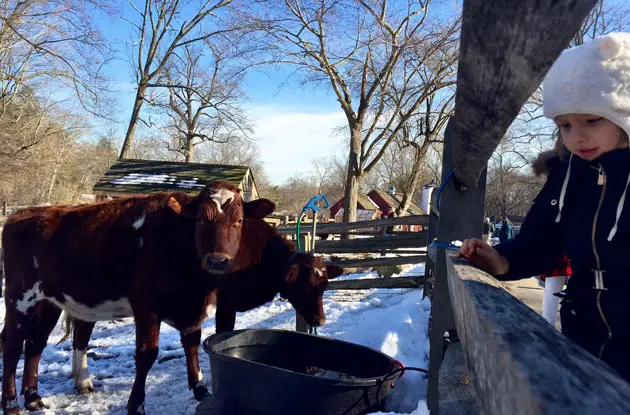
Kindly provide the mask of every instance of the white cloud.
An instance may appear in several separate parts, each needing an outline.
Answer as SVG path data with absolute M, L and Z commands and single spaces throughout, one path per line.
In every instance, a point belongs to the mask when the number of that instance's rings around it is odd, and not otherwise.
M 251 113 L 256 123 L 254 136 L 260 149 L 262 158 L 266 171 L 274 182 L 278 184 L 293 175 L 307 172 L 311 167 L 312 160 L 324 157 L 332 157 L 346 145 L 346 139 L 338 134 L 335 130 L 346 125 L 346 118 L 342 111 L 314 112 L 309 113 L 301 112 L 294 112 L 289 109 L 277 107 L 257 107 Z

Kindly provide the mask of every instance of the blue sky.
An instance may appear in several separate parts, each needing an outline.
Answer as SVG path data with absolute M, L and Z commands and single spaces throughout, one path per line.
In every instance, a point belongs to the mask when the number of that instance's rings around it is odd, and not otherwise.
M 294 175 L 307 174 L 313 160 L 344 153 L 345 141 L 333 132 L 339 127 L 345 125 L 345 117 L 332 93 L 325 87 L 298 87 L 294 81 L 283 85 L 292 70 L 288 67 L 252 71 L 247 75 L 243 88 L 248 98 L 246 106 L 255 123 L 255 131 L 252 137 L 258 145 L 266 172 L 273 182 L 279 184 Z M 126 57 L 130 54 L 126 48 L 130 40 L 130 24 L 115 16 L 111 21 L 101 20 L 99 25 L 105 37 L 117 46 L 119 58 L 111 63 L 107 70 L 108 75 L 114 79 L 114 87 L 118 104 L 111 114 L 121 122 L 117 127 L 119 137 L 124 137 L 135 94 L 135 84 L 130 65 Z M 98 126 L 94 132 L 97 136 L 99 132 Z

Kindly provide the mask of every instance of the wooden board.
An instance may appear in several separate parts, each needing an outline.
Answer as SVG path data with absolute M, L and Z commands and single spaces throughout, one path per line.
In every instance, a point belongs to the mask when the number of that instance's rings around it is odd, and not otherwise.
M 362 221 L 347 223 L 317 224 L 316 234 L 336 234 L 347 233 L 351 231 L 359 229 L 378 228 L 386 226 L 407 225 L 427 225 L 429 220 L 427 215 L 413 215 L 401 217 Z M 296 234 L 296 227 L 279 227 L 279 231 L 286 234 Z M 308 233 L 312 231 L 312 224 L 302 224 L 300 231 L 302 233 Z
M 377 288 L 388 289 L 419 288 L 424 283 L 424 276 L 419 276 L 415 277 L 378 278 L 354 280 L 338 280 L 332 280 L 328 283 L 327 290 L 343 290 L 372 289 Z
M 458 332 L 483 414 L 536 414 L 630 414 L 630 385 L 605 364 L 560 334 L 541 317 L 502 288 L 501 284 L 489 275 L 450 255 L 446 259 L 449 288 Z
M 342 259 L 330 261 L 330 264 L 348 268 L 363 267 L 370 267 L 381 266 L 396 265 L 415 264 L 425 262 L 428 257 L 425 255 L 415 255 L 411 256 L 392 257 L 378 258 L 352 259 Z
M 408 235 L 384 236 L 380 237 L 365 238 L 346 240 L 327 240 L 317 241 L 315 251 L 321 253 L 348 252 L 349 249 L 353 252 L 377 252 L 381 249 L 408 248 L 426 247 L 427 233 L 423 232 L 411 233 Z

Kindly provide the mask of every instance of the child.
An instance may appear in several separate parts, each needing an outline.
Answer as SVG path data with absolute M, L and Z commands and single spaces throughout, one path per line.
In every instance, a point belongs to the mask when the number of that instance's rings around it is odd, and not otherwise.
M 628 148 L 628 134 L 630 130 L 630 33 L 612 33 L 563 52 L 553 65 L 543 82 L 544 115 L 554 120 L 559 129 L 559 139 L 570 154 L 551 171 L 544 187 L 536 198 L 518 235 L 513 239 L 493 248 L 477 239 L 465 240 L 459 254 L 503 280 L 517 279 L 550 271 L 565 251 L 571 261 L 572 273 L 560 311 L 563 334 L 612 367 L 626 380 L 630 380 L 630 326 L 626 321 L 630 311 L 630 262 L 627 257 L 630 252 L 630 207 L 625 205 L 630 179 L 630 152 Z

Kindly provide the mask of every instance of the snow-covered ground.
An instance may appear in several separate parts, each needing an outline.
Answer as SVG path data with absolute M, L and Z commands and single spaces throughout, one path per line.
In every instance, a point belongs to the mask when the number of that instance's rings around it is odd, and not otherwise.
M 134 354 L 135 332 L 132 319 L 126 319 L 120 322 L 101 322 L 97 324 L 89 346 L 88 359 L 96 393 L 88 396 L 76 396 L 71 377 L 71 342 L 56 345 L 63 335 L 60 324 L 55 329 L 43 354 L 40 366 L 39 391 L 50 408 L 46 414 L 126 414 L 126 404 L 134 377 Z M 328 291 L 323 300 L 328 323 L 319 330 L 319 335 L 332 337 L 364 345 L 381 351 L 401 361 L 407 366 L 428 368 L 428 320 L 430 304 L 428 299 L 422 300 L 422 290 L 397 290 L 376 289 L 359 291 Z M 161 328 L 159 357 L 148 377 L 146 409 L 148 414 L 194 414 L 197 403 L 187 387 L 185 360 L 177 331 L 164 324 Z M 418 372 L 407 372 L 391 391 L 387 403 L 389 414 L 428 414 L 425 403 L 426 375 Z M 263 328 L 294 329 L 295 315 L 290 303 L 277 300 L 251 311 L 237 314 L 236 328 Z M 203 339 L 215 332 L 215 320 L 212 316 L 203 324 Z M 200 350 L 201 365 L 206 381 L 210 378 L 209 358 Z M 421 274 L 424 270 L 424 263 L 407 268 L 400 276 Z M 377 277 L 373 272 L 345 276 L 349 279 Z M 18 391 L 22 375 L 23 360 L 18 365 Z M 1 299 L 0 314 L 4 321 L 4 299 Z

